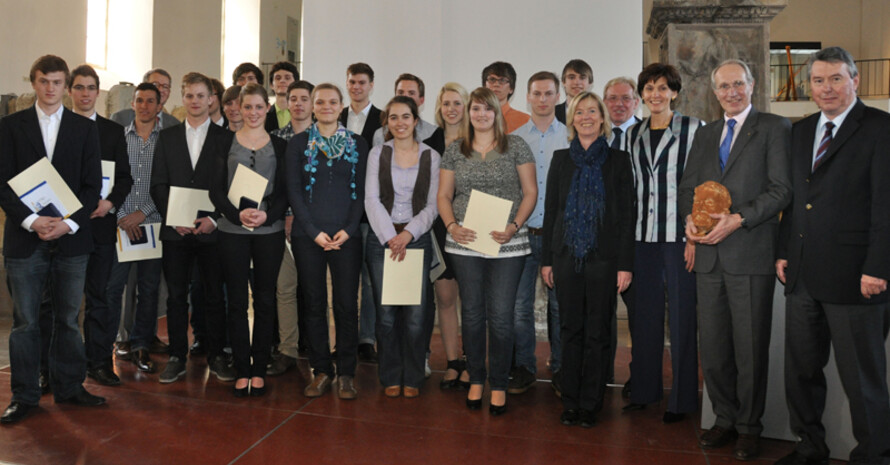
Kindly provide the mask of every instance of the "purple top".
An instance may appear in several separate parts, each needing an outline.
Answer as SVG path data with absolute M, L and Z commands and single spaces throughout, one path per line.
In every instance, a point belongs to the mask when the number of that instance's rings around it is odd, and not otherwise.
M 371 227 L 382 245 L 397 235 L 393 223 L 408 223 L 405 229 L 413 235 L 413 242 L 430 230 L 433 222 L 437 216 L 437 195 L 439 180 L 440 155 L 434 150 L 420 141 L 418 149 L 418 160 L 414 165 L 407 168 L 400 167 L 393 156 L 391 167 L 394 195 L 392 214 L 388 213 L 380 199 L 379 173 L 380 157 L 382 145 L 375 146 L 369 153 L 365 186 L 365 210 Z M 431 173 L 430 186 L 426 205 L 415 217 L 412 206 L 412 196 L 419 169 L 420 157 L 424 150 L 430 150 L 431 157 L 430 164 Z M 383 145 L 394 146 L 391 139 Z

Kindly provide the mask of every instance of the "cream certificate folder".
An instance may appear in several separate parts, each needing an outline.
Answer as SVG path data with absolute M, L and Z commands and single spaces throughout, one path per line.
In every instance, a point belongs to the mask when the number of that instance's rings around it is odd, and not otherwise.
M 497 243 L 490 235 L 490 231 L 503 231 L 508 223 L 513 202 L 473 189 L 471 193 L 466 212 L 462 226 L 476 232 L 476 240 L 463 245 L 472 250 L 494 257 L 498 256 L 501 244 Z
M 242 198 L 246 198 L 257 203 L 257 209 L 262 201 L 268 184 L 268 180 L 254 171 L 244 165 L 239 164 L 236 169 L 228 194 L 228 199 L 236 208 L 240 208 Z M 253 228 L 241 225 L 252 232 Z
M 215 208 L 209 198 L 209 192 L 206 190 L 177 187 L 170 187 L 167 210 L 166 225 L 173 227 L 184 227 L 191 228 L 195 227 L 195 221 L 198 217 L 200 212 L 213 212 Z
M 102 160 L 101 162 L 102 174 L 102 186 L 100 196 L 101 199 L 107 199 L 114 185 L 114 178 L 115 162 Z
M 56 215 L 67 218 L 82 207 L 79 200 L 52 165 L 49 159 L 44 157 L 11 179 L 8 184 L 21 200 L 32 212 L 40 214 L 41 211 L 52 216 Z
M 162 241 L 159 240 L 159 232 L 161 227 L 161 223 L 149 223 L 140 225 L 143 230 L 143 237 L 136 243 L 131 242 L 126 232 L 118 228 L 117 233 L 117 254 L 119 262 L 127 262 L 141 260 L 162 258 Z
M 390 258 L 391 251 L 387 248 L 384 253 L 383 283 L 381 301 L 381 305 L 420 305 L 422 298 L 424 250 L 420 249 L 407 249 L 405 258 L 402 262 L 395 261 Z

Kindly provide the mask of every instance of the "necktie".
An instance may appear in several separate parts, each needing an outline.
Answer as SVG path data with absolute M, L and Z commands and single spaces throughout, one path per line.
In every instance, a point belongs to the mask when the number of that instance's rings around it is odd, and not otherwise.
M 611 144 L 611 148 L 614 149 L 619 150 L 621 145 L 622 130 L 619 126 L 612 129 L 613 136 L 613 140 Z
M 730 118 L 727 122 L 727 129 L 725 137 L 719 148 L 719 158 L 721 171 L 723 171 L 728 160 L 734 134 L 734 127 L 738 121 Z
M 815 171 L 820 164 L 822 163 L 824 155 L 826 154 L 829 146 L 832 140 L 832 131 L 835 126 L 833 122 L 827 122 L 825 125 L 825 132 L 818 148 L 817 152 L 815 156 L 812 170 Z

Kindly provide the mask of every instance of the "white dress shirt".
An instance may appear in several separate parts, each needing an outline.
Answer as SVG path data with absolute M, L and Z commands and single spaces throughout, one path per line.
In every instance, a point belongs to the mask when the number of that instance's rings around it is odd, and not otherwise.
M 208 132 L 209 126 L 211 122 L 209 116 L 198 127 L 193 128 L 187 118 L 185 122 L 186 128 L 186 138 L 193 170 L 195 168 L 198 161 Z
M 355 113 L 351 105 L 348 107 L 347 118 L 347 129 L 357 134 L 361 135 L 363 129 L 371 106 L 370 100 L 365 107 L 360 112 Z
M 846 109 L 846 110 L 833 119 L 829 119 L 824 112 L 821 115 L 817 124 L 814 140 L 813 152 L 811 163 L 811 169 L 815 162 L 815 158 L 824 135 L 826 123 L 831 122 L 835 125 L 832 131 L 832 138 L 836 137 L 839 129 L 847 116 L 855 105 L 857 101 L 853 101 Z

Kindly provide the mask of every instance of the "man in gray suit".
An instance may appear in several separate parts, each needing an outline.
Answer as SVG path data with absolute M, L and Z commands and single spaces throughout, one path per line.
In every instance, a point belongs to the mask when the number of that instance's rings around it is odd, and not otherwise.
M 181 122 L 163 109 L 171 92 L 172 79 L 170 75 L 166 70 L 160 68 L 156 68 L 146 72 L 143 77 L 143 82 L 150 83 L 156 86 L 161 94 L 161 110 L 159 114 L 160 120 L 159 129 L 169 128 Z M 135 113 L 132 108 L 127 108 L 114 113 L 110 119 L 115 122 L 125 127 L 129 126 L 135 119 Z
M 755 84 L 750 69 L 743 61 L 727 60 L 714 69 L 711 76 L 713 90 L 725 113 L 723 118 L 707 125 L 696 134 L 679 189 L 680 213 L 686 216 L 686 238 L 697 243 L 694 270 L 696 274 L 702 367 L 706 387 L 717 417 L 715 425 L 700 436 L 700 445 L 706 449 L 723 447 L 736 439 L 734 457 L 740 460 L 750 460 L 759 456 L 759 438 L 766 394 L 773 294 L 775 285 L 774 270 L 779 213 L 791 201 L 790 162 L 790 122 L 783 117 L 758 111 L 751 106 L 751 97 Z M 727 187 L 732 199 L 730 214 L 710 215 L 719 221 L 709 233 L 701 236 L 691 220 L 694 188 L 707 181 L 715 181 Z

